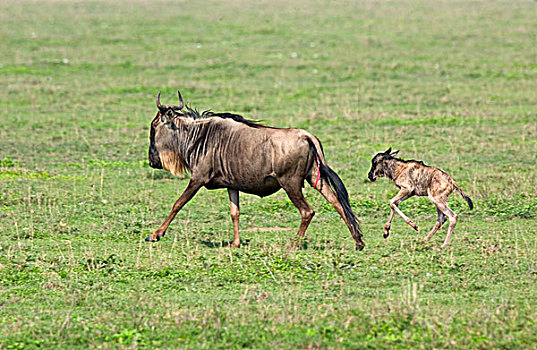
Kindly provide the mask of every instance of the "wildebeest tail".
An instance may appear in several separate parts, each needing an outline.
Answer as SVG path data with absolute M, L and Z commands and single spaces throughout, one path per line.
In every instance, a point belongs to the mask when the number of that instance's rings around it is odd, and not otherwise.
M 459 193 L 464 200 L 466 201 L 470 209 L 471 210 L 472 210 L 474 206 L 472 201 L 470 197 L 465 194 L 459 186 L 455 183 L 454 184 L 455 188 Z
M 307 138 L 311 149 L 316 159 L 319 159 L 320 177 L 321 179 L 326 181 L 331 187 L 343 209 L 346 218 L 353 230 L 353 236 L 356 235 L 361 236 L 362 234 L 359 225 L 358 220 L 351 207 L 347 190 L 341 179 L 334 170 L 331 169 L 327 164 L 323 153 L 322 146 L 319 140 L 315 139 L 315 143 L 314 140 Z M 314 144 L 318 143 L 318 147 Z

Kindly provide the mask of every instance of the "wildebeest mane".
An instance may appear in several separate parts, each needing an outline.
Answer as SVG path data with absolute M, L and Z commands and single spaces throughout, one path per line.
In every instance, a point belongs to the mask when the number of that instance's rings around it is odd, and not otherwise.
M 411 159 L 405 160 L 398 158 L 393 158 L 396 160 L 400 161 L 404 163 L 412 163 L 412 162 L 420 164 L 420 165 L 427 166 L 423 161 Z
M 176 112 L 176 116 L 191 118 L 195 120 L 208 118 L 217 117 L 224 119 L 230 119 L 240 123 L 242 123 L 250 127 L 257 128 L 266 126 L 262 124 L 258 121 L 252 120 L 247 119 L 240 115 L 227 112 L 222 112 L 218 113 L 210 110 L 206 110 L 200 113 L 198 110 L 187 105 L 181 110 Z
M 388 160 L 392 159 L 403 163 L 413 163 L 411 162 L 417 163 L 424 166 L 428 166 L 423 161 L 411 159 L 406 160 L 399 158 L 394 157 L 389 155 L 383 157 L 385 158 L 383 159 Z
M 185 105 L 181 110 L 173 110 L 176 122 L 173 123 L 174 132 L 173 136 L 176 147 L 175 151 L 168 154 L 161 154 L 161 158 L 166 159 L 166 168 L 171 170 L 174 175 L 182 174 L 185 171 L 191 171 L 191 167 L 199 161 L 207 152 L 211 148 L 211 144 L 217 143 L 222 140 L 222 135 L 228 133 L 230 129 L 225 125 L 228 123 L 213 123 L 217 118 L 233 120 L 253 128 L 271 128 L 258 123 L 257 121 L 249 120 L 239 115 L 231 113 L 217 113 L 207 110 L 200 113 L 197 109 Z M 179 120 L 186 118 L 196 121 L 202 121 L 199 123 L 183 123 Z

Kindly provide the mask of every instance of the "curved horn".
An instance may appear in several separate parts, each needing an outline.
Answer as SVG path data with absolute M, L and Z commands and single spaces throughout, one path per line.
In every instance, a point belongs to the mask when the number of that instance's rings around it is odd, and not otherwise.
M 160 103 L 160 98 L 161 92 L 160 90 L 157 96 L 156 103 L 157 108 L 160 109 L 162 108 L 162 105 Z
M 179 106 L 170 106 L 170 108 L 171 108 L 175 111 L 181 110 L 184 107 L 184 103 L 181 95 L 178 89 L 178 95 L 180 103 Z
M 184 107 L 184 103 L 180 92 L 178 89 L 177 93 L 178 91 L 178 96 L 180 103 L 178 107 L 178 109 L 182 109 Z

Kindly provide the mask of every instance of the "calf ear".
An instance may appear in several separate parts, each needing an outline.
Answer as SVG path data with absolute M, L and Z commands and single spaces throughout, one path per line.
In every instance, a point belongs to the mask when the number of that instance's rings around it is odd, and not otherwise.
M 386 154 L 390 154 L 391 152 L 391 146 L 389 149 L 384 152 Z
M 390 156 L 394 157 L 395 156 L 399 153 L 399 150 L 398 150 L 396 151 L 395 151 L 391 153 L 390 152 Z

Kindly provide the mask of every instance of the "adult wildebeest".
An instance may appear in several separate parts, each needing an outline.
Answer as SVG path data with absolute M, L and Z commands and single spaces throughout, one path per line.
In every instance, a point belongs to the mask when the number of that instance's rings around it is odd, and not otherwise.
M 314 213 L 302 194 L 305 179 L 330 202 L 346 223 L 359 250 L 363 249 L 364 245 L 357 219 L 350 206 L 347 190 L 338 175 L 327 165 L 321 145 L 318 139 L 304 130 L 288 128 L 281 129 L 262 125 L 236 114 L 205 111 L 201 114 L 196 110 L 184 105 L 181 95 L 178 91 L 180 104 L 176 106 L 168 106 L 160 104 L 160 91 L 156 100 L 158 111 L 151 124 L 150 135 L 149 162 L 150 166 L 157 169 L 166 169 L 176 176 L 190 170 L 191 178 L 186 189 L 173 206 L 171 213 L 160 227 L 148 237 L 145 241 L 158 241 L 164 234 L 177 213 L 197 192 L 203 186 L 209 189 L 225 188 L 228 190 L 234 233 L 234 239 L 230 246 L 239 247 L 239 191 L 264 197 L 274 193 L 283 188 L 302 216 L 298 236 L 303 237 Z
M 391 211 L 387 222 L 384 229 L 384 238 L 388 237 L 392 219 L 395 211 L 412 227 L 416 230 L 418 229 L 417 225 L 410 220 L 398 207 L 401 202 L 415 195 L 420 196 L 428 196 L 429 200 L 437 207 L 438 218 L 436 224 L 424 240 L 426 244 L 447 219 L 449 219 L 449 226 L 447 235 L 442 248 L 448 245 L 459 216 L 453 212 L 449 207 L 446 200 L 453 190 L 457 190 L 467 203 L 470 209 L 474 209 L 472 201 L 446 172 L 440 169 L 425 165 L 422 161 L 409 160 L 405 160 L 394 158 L 400 151 L 392 152 L 390 147 L 386 152 L 376 154 L 372 160 L 372 165 L 367 177 L 372 181 L 375 181 L 377 177 L 381 177 L 385 176 L 393 181 L 400 191 L 390 202 Z

